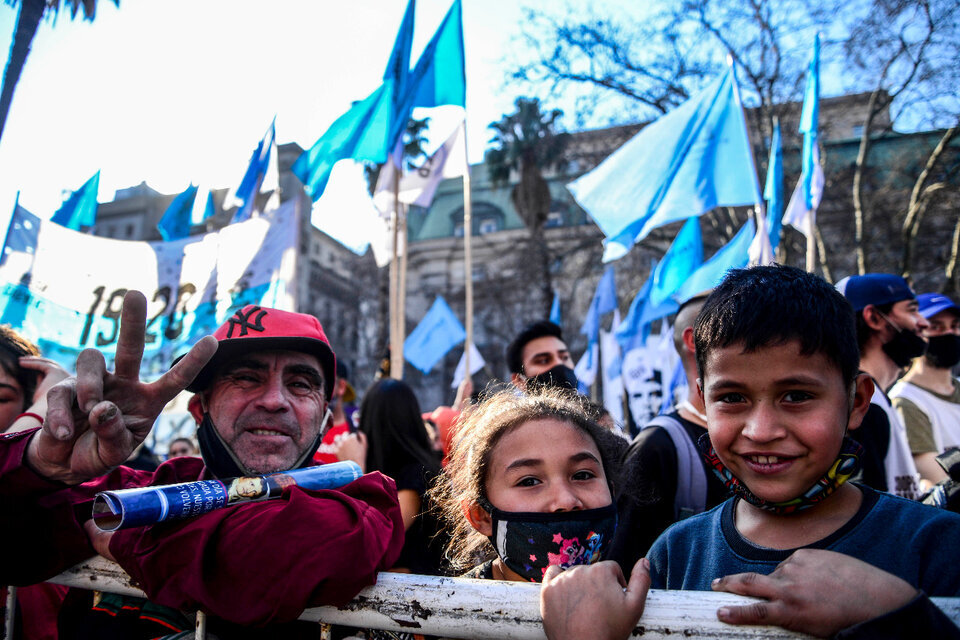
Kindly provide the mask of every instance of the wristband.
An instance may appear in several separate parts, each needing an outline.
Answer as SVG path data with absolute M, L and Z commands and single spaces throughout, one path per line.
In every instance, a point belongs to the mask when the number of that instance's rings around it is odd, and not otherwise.
M 19 420 L 21 418 L 26 417 L 30 417 L 36 419 L 42 426 L 44 422 L 43 417 L 36 413 L 30 412 L 24 412 L 19 414 L 15 420 Z

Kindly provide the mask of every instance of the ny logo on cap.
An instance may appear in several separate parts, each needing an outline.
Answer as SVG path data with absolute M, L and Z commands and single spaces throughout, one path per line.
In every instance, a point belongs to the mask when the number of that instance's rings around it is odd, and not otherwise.
M 227 333 L 227 338 L 232 338 L 235 326 L 240 328 L 239 337 L 246 336 L 249 330 L 260 332 L 266 331 L 261 322 L 267 312 L 263 310 L 258 306 L 252 306 L 244 313 L 243 309 L 238 310 L 233 317 L 228 319 L 229 327 Z M 252 323 L 249 319 L 256 313 Z

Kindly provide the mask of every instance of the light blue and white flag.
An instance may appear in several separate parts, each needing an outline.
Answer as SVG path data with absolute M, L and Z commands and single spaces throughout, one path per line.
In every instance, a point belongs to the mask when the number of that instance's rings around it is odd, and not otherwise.
M 814 156 L 818 140 L 818 123 L 820 84 L 819 76 L 820 58 L 820 37 L 818 32 L 814 40 L 813 48 L 806 78 L 806 84 L 799 128 L 799 132 L 804 134 L 802 158 L 803 190 L 804 201 L 808 210 L 815 209 L 813 202 L 813 186 L 814 167 L 819 164 L 819 158 Z
M 642 321 L 644 308 L 648 300 L 653 280 L 653 275 L 659 263 L 652 262 L 650 275 L 632 301 L 626 316 L 615 331 L 615 335 L 624 353 L 644 345 L 649 331 L 649 325 Z
M 752 219 L 748 219 L 738 232 L 727 244 L 722 247 L 694 273 L 674 295 L 674 299 L 681 304 L 687 300 L 706 290 L 716 287 L 730 269 L 747 267 L 749 260 L 749 248 L 755 236 L 756 226 Z
M 442 296 L 437 296 L 433 304 L 421 321 L 404 342 L 404 358 L 423 373 L 428 374 L 439 360 L 453 347 L 465 339 L 466 333 L 462 325 Z
M 653 229 L 678 220 L 700 215 L 716 207 L 762 203 L 734 72 L 731 66 L 726 72 L 682 105 L 647 126 L 593 170 L 568 185 L 579 204 L 591 215 L 606 236 L 604 262 L 618 259 Z
M 613 318 L 610 331 L 601 330 L 599 340 L 601 366 L 603 385 L 603 406 L 610 414 L 616 426 L 621 430 L 624 423 L 623 404 L 624 390 L 621 373 L 622 361 L 620 346 L 615 335 L 620 322 L 619 311 L 614 311 Z
M 272 191 L 271 201 L 264 206 L 264 211 L 279 207 L 279 187 L 278 156 L 275 137 L 275 116 L 264 136 L 254 150 L 245 173 L 238 187 L 229 193 L 224 200 L 224 208 L 238 206 L 230 224 L 248 220 L 254 213 L 258 194 L 262 191 Z
M 294 310 L 297 210 L 296 198 L 269 214 L 207 234 L 169 242 L 137 242 L 116 240 L 79 233 L 36 217 L 18 207 L 11 224 L 0 270 L 0 323 L 8 323 L 39 346 L 44 354 L 71 370 L 81 349 L 94 346 L 112 360 L 118 335 L 120 306 L 126 290 L 142 290 L 148 301 L 145 351 L 141 371 L 144 378 L 153 378 L 168 370 L 172 360 L 200 338 L 214 331 L 229 315 L 248 303 L 289 310 Z
M 67 198 L 51 219 L 55 223 L 78 232 L 81 227 L 91 227 L 96 223 L 97 202 L 100 174 L 99 169 L 87 182 Z

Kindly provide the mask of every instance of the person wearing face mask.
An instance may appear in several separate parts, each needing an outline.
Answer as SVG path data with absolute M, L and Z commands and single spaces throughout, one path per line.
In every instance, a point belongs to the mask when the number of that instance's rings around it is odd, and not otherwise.
M 918 310 L 930 325 L 923 333 L 928 342 L 926 354 L 914 361 L 909 371 L 890 391 L 893 405 L 905 424 L 912 455 L 922 479 L 933 485 L 947 478 L 947 474 L 936 461 L 936 456 L 950 449 L 960 448 L 960 382 L 952 375 L 952 368 L 960 362 L 960 307 L 943 294 L 927 293 L 917 296 Z
M 449 463 L 431 491 L 432 501 L 439 506 L 451 536 L 446 555 L 454 569 L 469 570 L 464 577 L 540 583 L 549 566 L 569 567 L 592 564 L 605 558 L 616 527 L 615 480 L 619 475 L 619 460 L 627 443 L 596 423 L 584 398 L 555 388 L 544 386 L 519 394 L 511 390 L 499 391 L 465 412 L 452 442 Z
M 567 346 L 563 339 L 561 327 L 551 321 L 539 321 L 527 326 L 508 346 L 506 352 L 506 360 L 511 373 L 511 383 L 521 391 L 527 391 L 539 386 L 547 386 L 567 389 L 573 391 L 577 390 L 577 379 L 574 373 L 574 363 Z
M 871 273 L 844 278 L 835 285 L 855 310 L 858 345 L 861 357 L 860 368 L 873 379 L 875 390 L 860 429 L 850 435 L 864 447 L 860 481 L 870 487 L 913 500 L 921 498 L 920 476 L 910 450 L 905 426 L 886 393 L 907 366 L 926 351 L 927 344 L 921 335 L 930 325 L 918 311 L 916 295 L 903 278 L 892 274 Z

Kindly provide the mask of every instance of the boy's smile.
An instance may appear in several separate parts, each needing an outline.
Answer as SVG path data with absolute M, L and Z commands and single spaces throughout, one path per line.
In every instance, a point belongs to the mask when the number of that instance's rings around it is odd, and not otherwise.
M 852 403 L 838 367 L 822 353 L 801 355 L 799 341 L 793 340 L 782 344 L 762 347 L 754 352 L 743 352 L 742 343 L 710 350 L 705 361 L 701 384 L 711 442 L 721 461 L 758 497 L 771 502 L 783 502 L 798 497 L 809 489 L 827 472 L 838 456 L 846 429 L 858 427 L 871 399 L 865 375 L 858 378 Z

